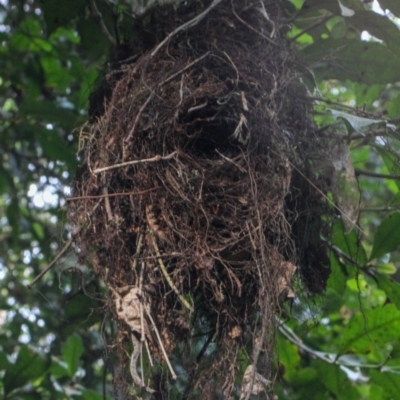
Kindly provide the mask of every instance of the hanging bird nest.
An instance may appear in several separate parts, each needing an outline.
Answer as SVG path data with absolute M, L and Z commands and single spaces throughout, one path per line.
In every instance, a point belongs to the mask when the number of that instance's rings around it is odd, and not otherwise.
M 130 357 L 130 370 L 134 383 L 153 393 L 162 392 L 166 383 L 155 369 L 152 382 L 138 373 L 140 351 L 147 366 L 151 357 L 167 364 L 173 356 L 169 378 L 175 378 L 174 365 L 186 371 L 183 385 L 186 396 L 201 389 L 205 398 L 214 398 L 223 392 L 227 399 L 237 390 L 243 396 L 271 390 L 274 373 L 274 353 L 275 317 L 282 299 L 293 296 L 292 279 L 297 267 L 303 271 L 304 280 L 311 289 L 324 284 L 323 267 L 309 259 L 319 248 L 319 231 L 321 227 L 321 196 L 307 181 L 313 177 L 311 164 L 323 146 L 309 119 L 310 101 L 294 70 L 294 57 L 285 36 L 285 25 L 280 2 L 232 0 L 208 3 L 208 9 L 198 0 L 173 10 L 168 8 L 155 9 L 150 17 L 135 21 L 136 39 L 130 48 L 136 56 L 118 63 L 91 98 L 90 120 L 81 132 L 82 164 L 74 187 L 74 201 L 70 201 L 69 218 L 78 231 L 74 242 L 83 262 L 89 260 L 109 289 L 109 304 L 119 328 L 116 340 L 121 362 L 127 368 L 114 379 L 119 389 L 127 389 L 128 353 Z M 248 358 L 240 365 L 248 365 L 245 372 L 235 368 L 239 349 L 245 349 Z M 197 353 L 186 359 L 181 356 L 197 340 Z M 305 221 L 313 221 L 312 235 L 301 231 Z M 244 379 L 241 387 L 235 384 L 235 375 Z

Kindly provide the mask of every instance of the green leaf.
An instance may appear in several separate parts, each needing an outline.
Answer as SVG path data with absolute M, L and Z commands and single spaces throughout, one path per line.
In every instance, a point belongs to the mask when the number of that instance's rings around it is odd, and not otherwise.
M 380 146 L 376 146 L 376 148 L 383 160 L 386 167 L 390 174 L 399 175 L 400 177 L 400 167 L 399 162 L 397 156 Z M 394 180 L 399 190 L 400 188 L 400 180 L 394 179 L 396 180 Z
M 400 287 L 399 283 L 395 281 L 390 277 L 386 275 L 382 274 L 375 274 L 375 278 L 377 281 L 381 289 L 384 290 L 387 296 L 390 300 L 397 308 L 399 311 L 400 309 Z
M 362 32 L 363 31 L 368 31 L 373 36 L 385 42 L 389 49 L 400 58 L 400 48 L 399 44 L 400 40 L 400 31 L 393 21 L 392 21 L 387 17 L 372 11 L 366 10 L 358 10 L 353 17 L 345 19 L 346 23 Z
M 86 6 L 86 2 L 81 0 L 70 0 L 66 1 L 52 0 L 40 0 L 41 9 L 42 9 L 47 29 L 47 37 L 60 26 L 64 26 L 69 24 L 72 19 L 78 16 L 84 15 L 84 11 Z
M 330 38 L 316 41 L 299 52 L 299 56 L 312 67 L 316 77 L 320 80 L 337 79 L 343 81 L 347 79 L 352 81 L 369 85 L 395 83 L 400 80 L 400 59 L 389 49 L 384 44 L 373 42 L 367 42 L 354 39 L 336 39 Z
M 391 118 L 395 118 L 400 116 L 400 95 L 398 95 L 393 98 L 392 98 L 390 102 L 386 104 L 386 107 Z
M 355 388 L 351 384 L 345 372 L 341 370 L 338 365 L 331 365 L 319 360 L 316 362 L 317 366 L 318 376 L 327 389 L 336 396 L 341 399 L 352 400 L 358 400 L 359 396 Z
M 4 389 L 4 393 L 8 395 L 11 391 L 24 385 L 30 381 L 44 375 L 50 365 L 50 361 L 41 357 L 41 356 L 26 346 L 22 346 L 19 352 L 15 363 L 10 365 L 7 369 L 3 379 Z
M 297 374 L 297 369 L 300 363 L 300 357 L 297 346 L 291 343 L 286 339 L 279 335 L 278 344 L 278 351 L 279 361 L 284 367 L 284 378 L 289 381 Z
M 381 264 L 375 265 L 372 267 L 371 268 L 376 271 L 382 274 L 386 274 L 389 275 L 394 274 L 397 272 L 397 268 L 391 263 L 387 263 L 385 264 Z
M 386 345 L 391 342 L 400 338 L 400 312 L 392 303 L 388 305 L 367 310 L 352 317 L 349 323 L 345 328 L 342 334 L 342 342 L 338 354 L 344 354 L 349 352 L 366 353 Z
M 84 349 L 82 341 L 77 335 L 73 335 L 68 338 L 66 345 L 62 349 L 62 353 L 67 364 L 70 377 L 74 377 L 74 376 L 77 371 L 79 364 L 80 358 L 82 354 Z
M 82 396 L 84 400 L 102 400 L 104 399 L 103 394 L 96 391 L 87 389 L 83 389 L 82 391 L 81 389 Z
M 400 375 L 394 373 L 377 371 L 371 369 L 370 374 L 371 381 L 379 385 L 383 388 L 384 394 L 384 399 L 391 400 L 400 399 Z
M 79 34 L 81 38 L 81 46 L 85 51 L 88 58 L 92 61 L 97 61 L 101 58 L 106 58 L 110 51 L 112 46 L 110 42 L 103 33 L 94 19 L 90 18 L 91 19 L 82 19 L 78 22 L 77 27 Z
M 400 212 L 395 211 L 386 217 L 378 228 L 374 238 L 373 248 L 371 253 L 370 260 L 380 257 L 395 250 L 399 246 L 400 242 Z
M 356 230 L 353 229 L 351 232 L 345 233 L 342 222 L 338 219 L 336 219 L 333 224 L 332 237 L 332 244 L 337 247 L 345 254 L 353 260 L 362 265 L 365 265 L 367 261 L 366 251 L 361 243 Z
M 400 2 L 397 0 L 379 0 L 379 3 L 381 7 L 383 10 L 387 9 L 391 11 L 396 17 L 400 18 Z
M 331 273 L 328 279 L 327 284 L 327 289 L 331 289 L 340 295 L 344 295 L 343 294 L 346 288 L 347 275 L 346 267 L 339 260 L 336 254 L 332 252 L 330 256 L 331 262 Z

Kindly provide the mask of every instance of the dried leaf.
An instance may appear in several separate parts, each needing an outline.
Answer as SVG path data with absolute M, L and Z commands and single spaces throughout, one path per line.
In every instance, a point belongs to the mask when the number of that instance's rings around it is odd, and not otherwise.
M 256 370 L 253 364 L 252 364 L 247 367 L 243 377 L 241 392 L 240 400 L 245 400 L 249 392 L 253 395 L 257 395 L 264 391 L 267 386 L 271 385 L 272 382 L 266 379 L 260 374 Z

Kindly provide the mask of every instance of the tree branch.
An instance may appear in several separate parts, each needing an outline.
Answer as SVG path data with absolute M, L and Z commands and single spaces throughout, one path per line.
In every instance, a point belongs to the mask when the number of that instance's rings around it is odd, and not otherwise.
M 90 0 L 91 10 L 92 8 L 92 14 L 94 18 L 97 22 L 98 23 L 101 30 L 106 37 L 112 44 L 113 46 L 117 46 L 117 43 L 115 39 L 111 34 L 106 26 L 104 22 L 101 14 L 98 10 L 94 0 Z
M 400 175 L 392 174 L 384 174 L 376 173 L 364 170 L 359 169 L 355 169 L 355 172 L 356 176 L 362 175 L 366 176 L 379 178 L 386 179 L 391 179 L 400 180 Z

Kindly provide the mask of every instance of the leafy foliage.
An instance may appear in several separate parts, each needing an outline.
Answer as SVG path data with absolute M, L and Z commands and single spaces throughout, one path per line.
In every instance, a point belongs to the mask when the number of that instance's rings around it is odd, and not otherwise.
M 103 303 L 97 300 L 104 289 L 95 277 L 78 265 L 72 254 L 63 257 L 56 273 L 48 273 L 30 292 L 26 287 L 50 261 L 68 235 L 62 228 L 65 190 L 75 173 L 78 136 L 74 129 L 85 121 L 88 97 L 111 54 L 112 43 L 94 16 L 94 3 L 110 36 L 120 42 L 131 37 L 129 6 L 122 1 L 112 3 L 105 0 L 60 2 L 55 0 L 23 1 L 10 0 L 0 4 L 0 35 L 3 45 L 0 50 L 0 127 L 1 133 L 0 194 L 0 266 L 1 290 L 0 367 L 2 371 L 0 387 L 4 398 L 52 398 L 96 399 L 111 394 L 108 384 L 103 389 L 102 368 L 103 345 L 100 336 Z M 332 236 L 325 238 L 331 248 L 331 272 L 326 292 L 320 299 L 296 298 L 291 308 L 286 307 L 291 320 L 282 323 L 278 345 L 280 382 L 276 389 L 280 399 L 396 399 L 400 397 L 400 289 L 398 272 L 400 236 L 398 232 L 400 195 L 399 138 L 398 122 L 400 115 L 400 32 L 393 16 L 400 18 L 400 8 L 398 0 L 378 0 L 384 14 L 377 13 L 370 2 L 326 0 L 292 1 L 286 8 L 292 12 L 293 24 L 289 34 L 301 59 L 299 68 L 310 91 L 316 98 L 315 120 L 322 128 L 328 124 L 343 132 L 357 179 L 361 211 L 358 227 L 348 232 L 339 215 L 332 225 Z M 103 334 L 112 333 L 112 326 L 107 326 Z

